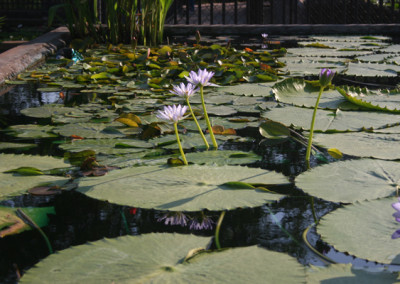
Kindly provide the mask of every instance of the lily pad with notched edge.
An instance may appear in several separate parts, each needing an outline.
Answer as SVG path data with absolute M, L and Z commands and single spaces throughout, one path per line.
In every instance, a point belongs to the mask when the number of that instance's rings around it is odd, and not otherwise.
M 397 186 L 400 186 L 400 163 L 391 161 L 385 161 L 369 159 L 363 159 L 359 160 L 355 160 L 341 161 L 316 167 L 303 173 L 296 177 L 296 185 L 305 192 L 313 196 L 334 202 L 351 203 L 359 201 L 375 199 L 395 195 Z
M 121 132 L 118 128 L 119 123 L 111 123 L 107 124 L 99 123 L 78 123 L 74 124 L 68 124 L 54 128 L 54 132 L 59 134 L 63 136 L 69 137 L 75 135 L 85 138 L 92 138 L 99 139 L 114 138 L 125 137 L 126 135 Z
M 283 253 L 271 251 L 255 246 L 240 248 L 225 249 L 220 251 L 204 251 L 211 238 L 188 235 L 154 233 L 140 236 L 126 236 L 113 239 L 106 239 L 70 248 L 49 256 L 25 273 L 20 283 L 94 283 L 99 284 L 110 283 L 227 283 L 300 283 L 305 281 L 305 268 L 293 258 Z
M 317 227 L 317 232 L 321 235 L 322 240 L 333 246 L 339 251 L 348 253 L 359 258 L 386 264 L 391 264 L 400 265 L 400 249 L 399 247 L 400 239 L 392 239 L 391 236 L 399 228 L 399 224 L 392 215 L 395 211 L 390 204 L 397 202 L 397 198 L 392 197 L 357 203 L 340 208 L 324 216 L 320 221 Z
M 262 185 L 267 188 L 270 184 L 288 184 L 288 180 L 282 175 L 275 172 L 260 169 L 237 166 L 209 166 L 189 165 L 191 166 L 172 167 L 152 166 L 127 168 L 120 170 L 115 170 L 102 177 L 90 178 L 80 178 L 78 191 L 96 199 L 105 200 L 116 204 L 142 208 L 177 211 L 200 211 L 204 209 L 213 210 L 227 210 L 242 207 L 255 207 L 281 199 L 284 195 L 268 193 L 259 188 L 254 190 L 231 188 L 225 185 L 230 182 L 241 182 L 253 185 Z

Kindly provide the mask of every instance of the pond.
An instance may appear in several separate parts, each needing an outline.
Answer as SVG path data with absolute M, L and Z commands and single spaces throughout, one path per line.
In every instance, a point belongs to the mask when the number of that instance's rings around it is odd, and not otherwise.
M 153 49 L 125 46 L 91 46 L 81 53 L 81 60 L 51 57 L 42 67 L 20 74 L 16 80 L 8 82 L 0 99 L 0 147 L 1 151 L 0 234 L 0 278 L 2 283 L 26 282 L 31 283 L 54 283 L 59 281 L 109 283 L 129 281 L 192 282 L 208 281 L 265 283 L 266 278 L 272 283 L 317 283 L 327 279 L 377 283 L 391 283 L 397 280 L 400 262 L 395 249 L 398 240 L 390 237 L 399 228 L 393 216 L 399 182 L 399 98 L 400 46 L 390 38 L 381 36 L 327 36 L 274 38 L 267 37 L 244 41 L 236 37 L 203 38 L 198 44 L 195 37 L 186 39 L 186 43 Z M 204 69 L 216 72 L 210 81 L 219 87 L 204 86 L 204 97 L 218 147 L 215 151 L 203 114 L 201 98 L 198 93 L 190 98 L 190 103 L 211 147 L 207 150 L 190 115 L 178 124 L 181 143 L 189 165 L 180 165 L 182 156 L 171 124 L 163 122 L 155 115 L 164 105 L 185 104 L 184 99 L 170 92 L 171 86 L 186 83 L 189 72 Z M 329 68 L 336 71 L 332 86 L 324 90 L 317 113 L 311 169 L 304 163 L 312 113 L 318 93 L 318 78 L 321 68 Z

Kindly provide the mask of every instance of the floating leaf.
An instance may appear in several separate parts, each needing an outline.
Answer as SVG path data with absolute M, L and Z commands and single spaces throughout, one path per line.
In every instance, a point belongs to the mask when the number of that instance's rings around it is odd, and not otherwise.
M 261 157 L 253 152 L 245 152 L 229 150 L 222 150 L 224 151 L 218 150 L 220 151 L 214 151 L 194 152 L 186 153 L 186 157 L 189 162 L 202 165 L 213 165 L 213 164 L 222 166 L 223 165 L 240 165 L 253 163 L 257 161 L 261 160 Z
M 76 112 L 75 108 L 63 107 L 62 105 L 46 104 L 48 105 L 39 106 L 41 107 L 28 108 L 21 110 L 21 113 L 25 115 L 30 117 L 41 118 L 49 118 L 53 115 L 57 115 Z
M 397 198 L 392 197 L 353 204 L 338 209 L 324 216 L 317 227 L 317 231 L 321 236 L 323 240 L 339 250 L 369 261 L 374 261 L 387 264 L 400 265 L 400 260 L 399 256 L 400 252 L 398 248 L 399 239 L 391 239 L 391 235 L 399 228 L 399 224 L 392 215 L 395 211 L 390 204 L 397 202 Z
M 327 150 L 329 155 L 336 159 L 340 159 L 344 156 L 343 155 L 338 149 L 334 148 L 330 148 Z
M 259 169 L 236 166 L 207 166 L 189 165 L 191 166 L 169 168 L 153 166 L 129 168 L 113 171 L 103 177 L 81 179 L 77 190 L 91 197 L 122 205 L 135 207 L 177 211 L 199 211 L 204 209 L 213 210 L 225 210 L 240 207 L 255 207 L 282 198 L 282 195 L 263 192 L 236 189 L 234 192 L 220 187 L 223 183 L 237 181 L 255 184 L 287 184 L 286 178 L 279 174 Z
M 375 199 L 390 196 L 396 193 L 396 189 L 400 184 L 400 163 L 389 161 L 385 161 L 369 159 L 342 161 L 316 167 L 303 173 L 296 177 L 296 185 L 305 192 L 309 194 L 326 200 L 335 202 L 352 203 L 358 201 Z
M 277 140 L 284 139 L 290 137 L 290 130 L 284 125 L 278 122 L 272 121 L 273 120 L 269 120 L 267 121 L 262 123 L 259 128 L 259 131 L 262 136 L 269 139 L 279 139 Z
M 69 278 L 76 282 L 88 282 L 87 274 L 78 271 L 90 271 L 90 281 L 98 283 L 126 282 L 135 283 L 235 283 L 239 282 L 258 283 L 265 283 L 266 278 L 271 283 L 300 283 L 305 281 L 305 272 L 303 267 L 293 258 L 285 254 L 271 251 L 256 246 L 228 249 L 212 252 L 207 251 L 203 252 L 211 238 L 186 235 L 153 233 L 139 236 L 126 236 L 113 239 L 106 239 L 75 247 L 51 255 L 26 272 L 19 283 L 59 283 Z M 194 249 L 200 252 L 191 257 L 185 258 Z M 131 268 L 126 270 L 126 265 Z

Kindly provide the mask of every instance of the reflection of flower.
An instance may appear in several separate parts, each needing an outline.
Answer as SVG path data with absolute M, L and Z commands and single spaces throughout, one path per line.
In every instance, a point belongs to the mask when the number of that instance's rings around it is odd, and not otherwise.
M 204 213 L 202 213 L 202 216 L 198 218 L 193 218 L 189 223 L 191 231 L 192 230 L 212 230 L 215 223 L 212 219 L 211 217 L 204 215 Z
M 163 110 L 159 110 L 157 114 L 156 115 L 158 118 L 163 120 L 172 122 L 177 123 L 178 121 L 183 119 L 187 109 L 187 106 L 183 106 L 179 105 L 178 106 L 174 105 L 172 106 L 164 106 L 164 108 Z
M 266 39 L 268 36 L 268 34 L 264 33 L 261 34 L 261 35 L 263 39 Z
M 194 95 L 198 90 L 194 85 L 189 83 L 186 85 L 183 83 L 181 83 L 180 86 L 173 86 L 173 90 L 169 91 L 172 93 L 185 98 L 188 98 Z
M 323 87 L 325 87 L 331 84 L 331 82 L 336 72 L 330 69 L 323 68 L 320 72 L 319 77 L 320 86 Z
M 392 207 L 398 212 L 393 213 L 393 216 L 397 222 L 400 222 L 400 198 L 398 198 L 398 202 L 392 204 Z M 400 229 L 397 229 L 392 235 L 392 239 L 395 239 L 400 238 Z
M 180 212 L 169 212 L 165 214 L 157 219 L 158 222 L 164 222 L 165 225 L 178 225 L 183 226 L 181 227 L 187 226 L 188 220 L 188 218 L 184 213 Z
M 192 70 L 189 74 L 189 77 L 187 76 L 184 77 L 188 80 L 187 81 L 196 86 L 219 86 L 217 85 L 209 82 L 209 81 L 213 76 L 215 73 L 211 71 L 210 72 L 205 69 L 203 70 L 199 69 L 197 73 L 193 71 Z

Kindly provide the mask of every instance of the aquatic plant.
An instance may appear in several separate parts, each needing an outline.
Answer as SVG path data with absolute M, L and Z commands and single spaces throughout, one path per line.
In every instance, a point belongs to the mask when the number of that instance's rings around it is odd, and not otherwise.
M 213 144 L 214 148 L 217 149 L 218 147 L 209 118 L 207 112 L 204 99 L 203 90 L 205 86 L 219 86 L 208 81 L 213 77 L 215 73 L 211 71 L 210 72 L 205 69 L 203 70 L 199 69 L 197 73 L 193 71 L 190 72 L 189 75 L 184 77 L 192 84 L 196 86 L 199 86 L 200 90 L 201 101 L 203 109 L 204 115 L 207 125 Z
M 157 114 L 155 115 L 160 119 L 169 122 L 173 122 L 175 132 L 177 141 L 181 155 L 185 165 L 188 165 L 180 140 L 177 125 L 178 122 L 183 119 L 187 109 L 187 106 L 175 105 L 171 106 L 164 106 L 164 110 L 159 110 Z
M 199 124 L 195 116 L 190 104 L 189 99 L 192 96 L 200 89 L 196 88 L 195 85 L 188 83 L 186 86 L 183 82 L 178 86 L 173 86 L 173 90 L 169 91 L 172 93 L 185 98 L 186 102 L 187 105 L 194 121 L 203 140 L 207 149 L 209 149 L 209 145 Z
M 394 214 L 393 212 L 393 216 L 397 222 L 400 222 L 400 198 L 398 198 L 399 201 L 395 203 L 392 204 L 392 206 L 396 211 Z M 392 235 L 392 239 L 395 239 L 400 238 L 400 229 L 397 229 Z
M 322 69 L 319 75 L 319 81 L 320 89 L 313 113 L 312 118 L 308 143 L 306 154 L 306 159 L 307 167 L 310 168 L 309 162 L 310 158 L 311 148 L 314 129 L 315 120 L 316 114 L 321 96 L 323 91 L 326 87 L 330 85 L 335 73 L 336 72 L 329 69 L 323 68 L 325 69 Z

